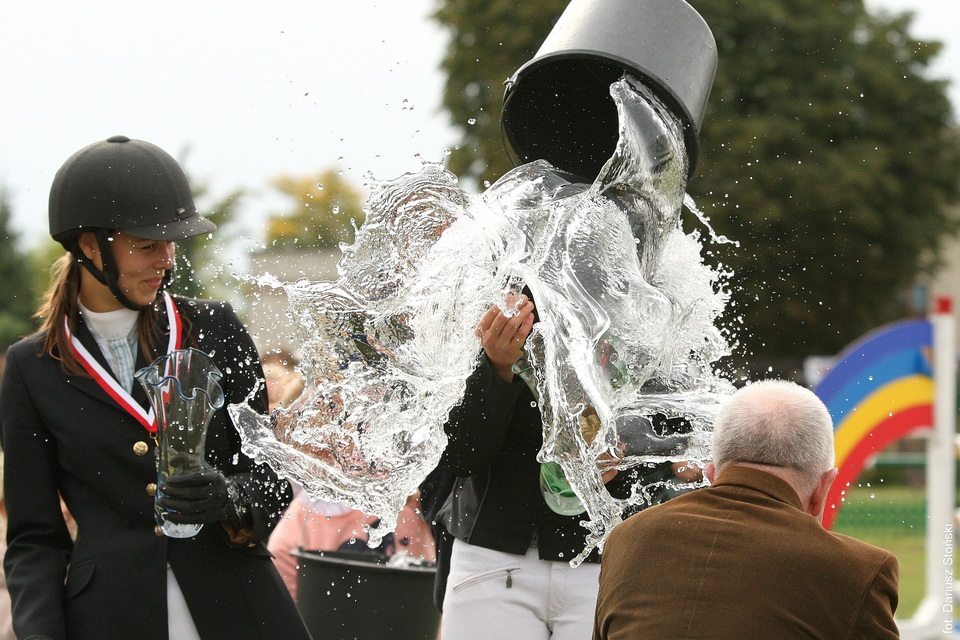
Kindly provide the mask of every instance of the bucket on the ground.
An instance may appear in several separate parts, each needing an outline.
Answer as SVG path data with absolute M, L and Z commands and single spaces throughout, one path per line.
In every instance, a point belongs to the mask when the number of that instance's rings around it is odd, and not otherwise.
M 374 556 L 337 552 L 300 550 L 292 553 L 298 559 L 297 600 L 301 615 L 314 638 L 336 640 L 436 640 L 441 615 L 433 603 L 433 587 L 436 570 L 433 566 L 391 566 L 383 563 Z
M 638 78 L 659 96 L 683 124 L 688 161 L 688 177 L 692 175 L 698 158 L 698 137 L 717 66 L 717 46 L 705 20 L 684 0 L 572 0 L 532 60 L 523 65 L 506 83 L 501 124 L 508 143 L 522 164 L 542 158 L 560 169 L 593 181 L 613 153 L 618 139 L 618 120 L 615 105 L 609 93 L 609 86 L 627 72 Z

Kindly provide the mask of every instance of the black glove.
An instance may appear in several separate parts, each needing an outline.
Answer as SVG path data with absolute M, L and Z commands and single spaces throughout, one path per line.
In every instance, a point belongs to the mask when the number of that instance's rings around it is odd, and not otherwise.
M 638 414 L 624 414 L 616 417 L 615 422 L 620 442 L 620 456 L 673 456 L 682 455 L 686 448 L 694 426 L 683 417 L 669 418 L 661 413 L 649 417 Z
M 239 490 L 218 471 L 211 469 L 206 470 L 185 472 L 170 476 L 160 483 L 158 490 L 157 504 L 166 511 L 165 519 L 176 524 L 204 524 L 223 520 L 238 521 L 241 515 L 240 510 Z

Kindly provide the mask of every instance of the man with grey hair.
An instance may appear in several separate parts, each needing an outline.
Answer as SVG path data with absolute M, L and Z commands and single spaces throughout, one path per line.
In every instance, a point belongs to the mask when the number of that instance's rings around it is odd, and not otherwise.
M 712 485 L 638 513 L 614 528 L 604 547 L 593 640 L 613 640 L 641 638 L 705 640 L 746 639 L 858 639 L 883 640 L 900 638 L 894 615 L 898 601 L 898 562 L 890 552 L 823 528 L 822 519 L 827 493 L 835 477 L 832 421 L 823 403 L 809 390 L 787 381 L 769 380 L 748 385 L 729 397 L 718 413 L 713 436 L 713 459 L 704 470 Z

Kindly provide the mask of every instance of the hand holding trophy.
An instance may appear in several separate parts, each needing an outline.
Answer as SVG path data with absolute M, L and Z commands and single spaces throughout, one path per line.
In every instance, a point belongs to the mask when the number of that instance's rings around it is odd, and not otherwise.
M 136 378 L 146 391 L 156 417 L 158 488 L 155 504 L 157 522 L 168 537 L 188 538 L 197 534 L 205 521 L 216 520 L 215 515 L 224 510 L 229 501 L 226 481 L 222 475 L 207 464 L 204 455 L 207 426 L 215 411 L 223 407 L 226 398 L 218 382 L 223 375 L 206 353 L 192 348 L 172 352 L 157 359 L 149 366 L 137 372 Z

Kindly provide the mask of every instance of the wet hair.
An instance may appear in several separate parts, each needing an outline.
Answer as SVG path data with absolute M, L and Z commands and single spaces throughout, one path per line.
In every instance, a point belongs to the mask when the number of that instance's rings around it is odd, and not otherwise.
M 50 283 L 42 298 L 34 317 L 41 319 L 41 332 L 45 332 L 44 345 L 41 355 L 48 355 L 60 361 L 65 373 L 87 377 L 90 377 L 75 356 L 64 326 L 63 318 L 67 317 L 71 334 L 76 332 L 82 266 L 72 253 L 67 252 L 53 263 L 50 273 Z M 138 343 L 148 362 L 153 359 L 159 337 L 162 333 L 157 313 L 140 313 L 138 319 Z M 185 322 L 184 335 L 188 334 L 188 328 Z M 154 306 L 160 303 L 155 301 Z
M 744 387 L 731 396 L 718 411 L 713 436 L 713 461 L 718 469 L 729 463 L 742 462 L 767 465 L 795 470 L 804 480 L 804 488 L 812 489 L 823 473 L 834 466 L 834 437 L 832 420 L 824 404 L 813 392 L 797 384 L 782 380 L 764 380 Z

